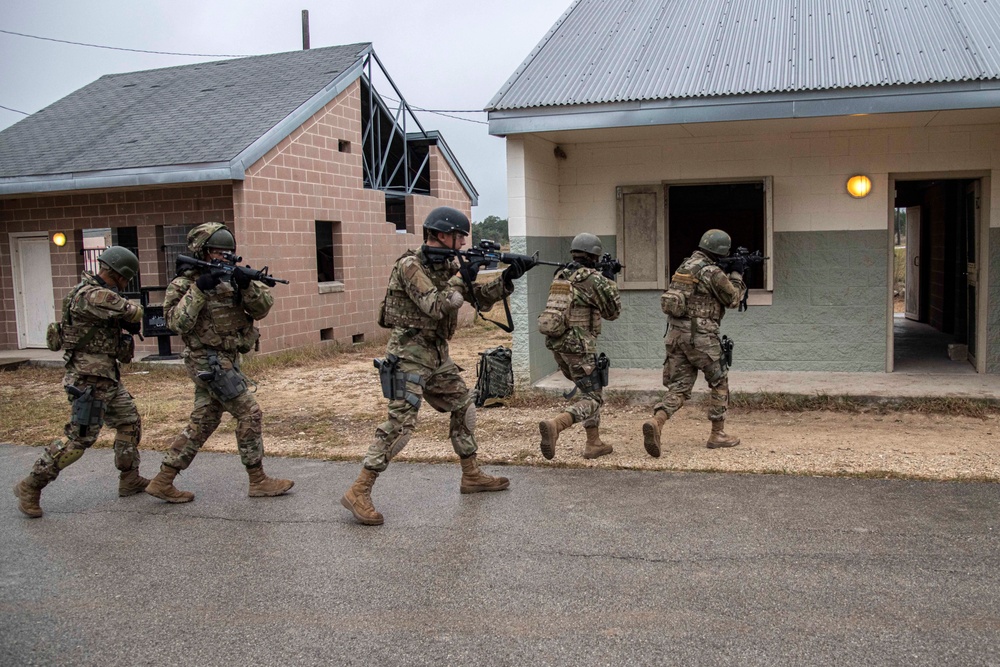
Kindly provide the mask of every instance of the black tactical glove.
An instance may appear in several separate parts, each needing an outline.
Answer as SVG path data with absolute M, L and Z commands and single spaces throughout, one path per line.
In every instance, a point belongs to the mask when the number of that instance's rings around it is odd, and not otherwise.
M 514 280 L 516 280 L 523 276 L 526 272 L 535 266 L 535 262 L 528 258 L 520 258 L 514 257 L 511 261 L 509 265 L 503 272 L 502 276 L 505 283 L 512 286 Z
M 202 291 L 205 292 L 214 288 L 220 283 L 220 278 L 213 272 L 204 273 L 197 278 L 195 282 L 196 286 Z
M 747 266 L 746 260 L 741 257 L 734 257 L 728 260 L 728 271 L 738 273 L 742 275 L 746 272 Z
M 248 289 L 256 272 L 244 267 L 235 267 L 233 274 L 233 280 L 237 287 L 241 289 Z
M 124 320 L 120 320 L 121 328 L 130 334 L 135 335 L 139 335 L 141 328 L 141 322 L 128 322 Z
M 459 272 L 465 282 L 471 285 L 471 284 L 475 283 L 479 270 L 479 266 L 468 262 L 463 262 L 460 266 Z
M 616 282 L 616 275 L 612 266 L 605 265 L 601 272 L 602 276 L 609 280 L 609 281 Z

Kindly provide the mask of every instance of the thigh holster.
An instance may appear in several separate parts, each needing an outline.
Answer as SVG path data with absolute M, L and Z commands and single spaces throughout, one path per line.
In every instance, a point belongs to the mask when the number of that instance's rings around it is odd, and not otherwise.
M 423 387 L 424 383 L 420 375 L 413 373 L 406 373 L 398 369 L 400 359 L 395 355 L 389 353 L 385 359 L 374 359 L 374 365 L 379 371 L 380 382 L 384 396 L 390 400 L 405 400 L 415 408 L 419 408 L 421 401 L 421 397 L 407 389 L 407 382 Z
M 209 353 L 208 358 L 210 370 L 197 373 L 198 379 L 206 383 L 211 391 L 220 401 L 225 402 L 231 401 L 246 392 L 248 387 L 246 379 L 235 365 L 229 369 L 222 369 L 217 353 Z
M 65 387 L 66 392 L 72 399 L 71 423 L 79 427 L 82 436 L 91 427 L 102 427 L 105 408 L 103 400 L 95 398 L 93 392 L 95 387 L 89 386 L 82 390 L 72 385 Z

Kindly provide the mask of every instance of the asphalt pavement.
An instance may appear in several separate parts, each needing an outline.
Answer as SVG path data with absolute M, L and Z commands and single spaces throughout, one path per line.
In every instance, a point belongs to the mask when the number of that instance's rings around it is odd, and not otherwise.
M 176 484 L 197 494 L 193 504 L 169 505 L 146 495 L 118 499 L 110 450 L 91 450 L 43 492 L 44 518 L 29 520 L 18 512 L 10 489 L 40 453 L 40 448 L 0 445 L 0 483 L 7 500 L 0 505 L 0 665 L 801 665 L 995 665 L 1000 663 L 1000 491 L 998 484 L 488 466 L 486 471 L 511 477 L 510 491 L 460 496 L 458 464 L 394 464 L 375 483 L 374 501 L 387 520 L 381 527 L 360 527 L 338 501 L 358 472 L 358 464 L 299 459 L 267 459 L 268 473 L 295 479 L 293 493 L 280 498 L 248 499 L 246 475 L 235 455 L 202 453 Z M 141 472 L 154 473 L 159 456 L 147 453 Z

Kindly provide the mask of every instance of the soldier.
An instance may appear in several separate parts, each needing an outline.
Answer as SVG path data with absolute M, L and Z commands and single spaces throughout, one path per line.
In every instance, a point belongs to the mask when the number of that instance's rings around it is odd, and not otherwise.
M 456 331 L 459 310 L 464 302 L 475 300 L 481 308 L 487 309 L 513 292 L 513 282 L 531 267 L 520 261 L 513 263 L 498 277 L 486 284 L 475 284 L 475 270 L 464 263 L 459 274 L 459 263 L 452 257 L 429 256 L 428 248 L 462 249 L 470 232 L 470 220 L 458 210 L 440 206 L 429 213 L 423 225 L 423 246 L 416 252 L 408 251 L 397 260 L 391 271 L 386 295 L 379 318 L 379 325 L 392 329 L 382 372 L 390 374 L 388 379 L 403 395 L 389 398 L 388 419 L 377 428 L 374 441 L 364 459 L 360 475 L 341 500 L 342 505 L 352 512 L 357 521 L 366 525 L 380 525 L 385 520 L 372 504 L 371 491 L 375 480 L 407 443 L 415 426 L 422 398 L 437 412 L 450 412 L 450 439 L 462 467 L 460 493 L 500 491 L 509 487 L 509 479 L 485 475 L 477 465 L 477 444 L 474 436 L 475 412 L 473 397 L 459 373 L 461 369 L 450 359 L 448 342 Z
M 144 310 L 119 294 L 139 272 L 138 258 L 125 247 L 111 246 L 98 256 L 99 269 L 96 275 L 84 270 L 81 282 L 63 299 L 61 320 L 58 326 L 50 325 L 48 340 L 50 349 L 64 348 L 65 373 L 63 384 L 72 405 L 71 421 L 64 426 L 65 439 L 54 440 L 34 465 L 31 473 L 14 487 L 20 511 L 32 518 L 41 517 L 43 512 L 39 505 L 41 489 L 58 477 L 61 471 L 79 459 L 96 440 L 104 423 L 116 429 L 114 448 L 115 467 L 120 471 L 119 496 L 131 496 L 145 489 L 149 481 L 139 475 L 141 420 L 133 398 L 121 382 L 119 363 L 131 361 L 134 350 L 132 335 L 138 334 Z
M 736 308 L 747 290 L 741 276 L 747 268 L 741 259 L 733 258 L 728 276 L 716 263 L 718 259 L 730 255 L 731 237 L 721 230 L 711 229 L 702 236 L 697 250 L 682 262 L 672 277 L 668 288 L 661 297 L 661 308 L 668 316 L 669 328 L 665 338 L 666 358 L 663 369 L 663 384 L 668 388 L 665 398 L 654 406 L 654 417 L 643 424 L 644 447 L 650 456 L 659 457 L 661 452 L 661 432 L 664 424 L 689 398 L 699 370 L 703 373 L 711 391 L 708 412 L 712 425 L 712 431 L 706 444 L 707 448 L 732 447 L 738 445 L 741 440 L 725 433 L 724 426 L 729 397 L 728 368 L 723 365 L 719 328 L 726 308 Z
M 616 320 L 621 310 L 620 296 L 613 269 L 609 268 L 602 274 L 595 267 L 603 251 L 601 240 L 595 235 L 581 232 L 571 242 L 572 263 L 556 272 L 546 309 L 539 317 L 539 330 L 546 335 L 546 347 L 551 350 L 560 369 L 566 378 L 572 380 L 582 395 L 576 402 L 552 419 L 540 421 L 541 451 L 545 459 L 553 459 L 559 434 L 576 422 L 583 422 L 587 437 L 583 458 L 592 459 L 612 453 L 614 447 L 601 441 L 599 434 L 600 412 L 603 403 L 602 364 L 606 359 L 597 356 L 597 338 L 601 330 L 601 319 Z
M 198 268 L 183 268 L 168 286 L 163 306 L 168 327 L 182 336 L 185 348 L 182 354 L 186 368 L 195 385 L 194 406 L 188 426 L 173 441 L 163 459 L 160 471 L 146 489 L 146 493 L 171 503 L 182 503 L 194 500 L 194 493 L 175 489 L 173 481 L 178 472 L 188 467 L 204 443 L 219 426 L 223 412 L 228 412 L 237 420 L 236 437 L 240 458 L 249 475 L 249 497 L 279 496 L 293 487 L 293 481 L 266 477 L 263 469 L 262 412 L 240 370 L 241 355 L 254 349 L 260 335 L 253 321 L 263 319 L 272 307 L 273 299 L 267 286 L 239 270 L 233 271 L 231 281 L 221 281 L 222 272 Z M 222 223 L 210 222 L 195 227 L 187 235 L 188 249 L 192 256 L 203 261 L 229 263 L 236 249 L 235 237 Z

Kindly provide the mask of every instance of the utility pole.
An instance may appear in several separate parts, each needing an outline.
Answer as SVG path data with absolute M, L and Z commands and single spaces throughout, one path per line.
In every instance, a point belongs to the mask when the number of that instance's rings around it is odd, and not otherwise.
M 302 10 L 301 14 L 302 16 L 302 38 L 303 50 L 310 50 L 309 18 L 309 14 L 308 10 Z

